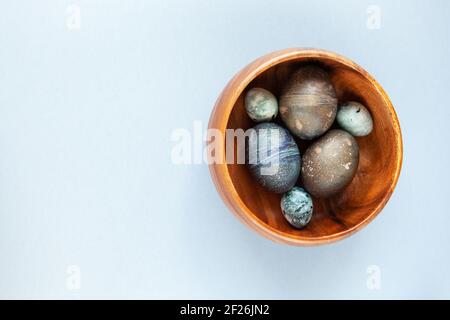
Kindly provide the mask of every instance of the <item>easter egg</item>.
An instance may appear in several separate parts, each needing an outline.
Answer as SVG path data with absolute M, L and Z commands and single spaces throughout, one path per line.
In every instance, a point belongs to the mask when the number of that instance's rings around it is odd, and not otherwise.
M 357 142 L 354 137 L 347 132 L 342 130 L 335 129 L 328 132 L 308 147 L 303 156 L 301 172 L 303 184 L 306 190 L 313 195 L 317 197 L 328 197 L 340 191 L 350 183 L 356 173 L 359 161 L 359 148 Z
M 294 187 L 293 189 L 283 194 L 281 201 L 281 209 L 284 216 L 289 223 L 293 226 L 297 228 L 303 228 L 308 224 L 311 219 L 313 211 L 313 202 L 311 196 L 302 188 L 298 187 Z
M 280 117 L 292 133 L 300 138 L 309 140 L 321 135 L 329 129 L 333 123 L 337 112 L 337 99 L 334 87 L 326 71 L 317 66 L 311 65 L 307 65 L 294 72 L 283 89 L 280 100 Z
M 246 146 L 246 161 L 250 172 L 259 184 L 263 186 L 266 190 L 277 193 L 283 193 L 291 189 L 295 184 L 299 176 L 301 161 L 300 153 L 297 145 L 293 138 L 285 128 L 273 123 L 268 122 L 259 124 L 249 130 L 248 139 Z
M 358 102 L 351 101 L 345 103 L 340 106 L 337 113 L 336 120 L 339 126 L 354 136 L 365 136 L 371 133 L 373 126 L 373 121 L 371 115 L 369 111 L 365 106 Z
M 270 121 L 276 117 L 278 113 L 278 103 L 276 97 L 272 93 L 265 89 L 261 88 L 252 88 L 246 93 L 245 98 L 245 108 L 248 115 L 253 121 L 258 122 Z

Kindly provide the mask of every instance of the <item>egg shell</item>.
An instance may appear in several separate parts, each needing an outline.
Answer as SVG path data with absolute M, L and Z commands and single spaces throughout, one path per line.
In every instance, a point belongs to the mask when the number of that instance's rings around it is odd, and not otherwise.
M 337 115 L 336 120 L 339 126 L 354 136 L 365 136 L 371 133 L 373 129 L 373 122 L 372 117 L 369 111 L 365 106 L 358 102 L 350 101 L 343 104 L 339 107 Z
M 279 110 L 281 118 L 291 133 L 300 138 L 308 140 L 318 137 L 327 131 L 333 123 L 337 112 L 337 99 L 335 89 L 326 71 L 320 67 L 313 65 L 307 65 L 300 68 L 292 74 L 287 83 L 284 87 L 280 99 L 280 106 Z
M 246 145 L 246 161 L 250 172 L 259 184 L 263 186 L 266 190 L 277 193 L 283 193 L 289 190 L 295 185 L 300 173 L 301 159 L 299 150 L 297 145 L 290 133 L 284 128 L 276 124 L 270 123 L 262 123 L 249 130 L 248 137 L 248 142 Z
M 265 89 L 261 88 L 252 88 L 246 93 L 245 98 L 245 108 L 248 115 L 253 121 L 258 122 L 268 121 L 273 120 L 277 116 L 278 112 L 278 102 L 275 96 L 269 91 Z
M 301 175 L 303 184 L 306 190 L 313 195 L 317 197 L 328 197 L 338 192 L 348 185 L 352 180 L 357 170 L 359 162 L 359 149 L 358 144 L 354 137 L 345 131 L 337 129 L 332 129 L 312 144 L 309 147 L 305 152 L 302 161 Z
M 311 219 L 313 212 L 313 202 L 311 196 L 302 188 L 298 187 L 294 187 L 293 189 L 287 192 L 282 196 L 281 201 L 281 209 L 284 216 L 289 223 L 293 226 L 297 228 L 303 228 L 308 224 Z

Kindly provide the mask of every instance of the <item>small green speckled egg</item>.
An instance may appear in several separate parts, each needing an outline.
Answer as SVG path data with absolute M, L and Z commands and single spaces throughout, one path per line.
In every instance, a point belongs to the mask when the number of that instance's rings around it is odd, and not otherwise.
M 345 103 L 340 106 L 336 117 L 338 124 L 345 130 L 354 136 L 365 136 L 371 133 L 373 126 L 373 121 L 371 115 L 369 111 L 365 106 L 358 102 L 351 101 Z
M 261 88 L 252 88 L 246 93 L 245 100 L 245 108 L 247 113 L 252 120 L 256 122 L 260 122 L 269 121 L 273 119 L 277 116 L 278 112 L 278 103 L 276 97 L 272 93 L 265 89 Z
M 282 197 L 281 202 L 281 206 L 282 212 L 287 221 L 293 226 L 297 228 L 303 228 L 308 224 L 311 219 L 313 211 L 313 202 L 311 196 L 302 188 L 298 187 L 294 187 L 293 189 L 285 193 Z

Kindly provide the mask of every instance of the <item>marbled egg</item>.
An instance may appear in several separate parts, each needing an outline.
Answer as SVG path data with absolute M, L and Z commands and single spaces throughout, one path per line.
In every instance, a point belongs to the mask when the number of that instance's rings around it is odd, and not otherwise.
M 304 186 L 307 191 L 313 195 L 319 197 L 327 197 L 336 193 L 349 184 L 352 180 L 356 172 L 359 161 L 359 148 L 357 142 L 354 137 L 347 132 L 342 130 L 335 129 L 329 131 L 322 137 L 309 146 L 304 155 L 302 161 L 301 175 Z
M 281 201 L 281 209 L 284 216 L 289 223 L 293 226 L 297 228 L 303 228 L 308 224 L 311 219 L 313 212 L 313 202 L 311 197 L 303 188 L 295 187 L 283 195 Z
M 345 130 L 354 136 L 365 136 L 371 133 L 373 126 L 373 121 L 371 115 L 369 111 L 365 106 L 358 102 L 351 101 L 343 104 L 339 107 L 338 112 L 336 118 L 338 124 Z
M 282 92 L 280 100 L 280 114 L 281 118 L 291 132 L 300 138 L 309 140 L 321 135 L 329 129 L 333 123 L 336 115 L 337 107 L 337 99 L 334 87 L 326 71 L 317 66 L 312 65 L 308 65 L 298 69 L 290 78 L 287 83 Z
M 265 89 L 261 88 L 252 88 L 246 93 L 245 100 L 245 108 L 247 113 L 252 120 L 256 122 L 260 122 L 269 121 L 273 119 L 277 116 L 278 112 L 278 103 L 276 97 L 272 93 Z
M 249 131 L 248 138 L 248 142 L 246 145 L 246 158 L 247 164 L 251 173 L 259 184 L 269 191 L 279 193 L 283 193 L 291 189 L 295 184 L 299 176 L 301 163 L 300 153 L 297 145 L 293 138 L 287 130 L 276 124 L 268 122 L 259 124 Z

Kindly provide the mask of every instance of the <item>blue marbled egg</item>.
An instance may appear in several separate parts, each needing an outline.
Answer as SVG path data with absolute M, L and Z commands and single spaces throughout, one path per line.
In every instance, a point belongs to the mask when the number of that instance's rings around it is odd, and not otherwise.
M 371 115 L 369 111 L 365 106 L 358 102 L 351 101 L 343 104 L 339 107 L 338 112 L 336 118 L 338 124 L 345 130 L 354 136 L 365 136 L 371 133 L 373 126 L 373 121 Z
M 293 226 L 297 228 L 303 228 L 308 224 L 311 219 L 313 212 L 313 202 L 311 197 L 303 188 L 295 187 L 283 195 L 281 201 L 281 209 L 284 216 L 289 223 Z
M 245 108 L 247 113 L 252 120 L 256 122 L 261 122 L 273 120 L 277 116 L 278 112 L 278 103 L 276 97 L 272 93 L 265 89 L 261 88 L 252 88 L 246 93 L 245 100 Z
M 248 136 L 248 142 L 246 145 L 246 159 L 249 170 L 258 183 L 269 191 L 277 193 L 283 193 L 291 189 L 295 184 L 299 176 L 301 164 L 301 156 L 297 145 L 290 133 L 284 128 L 276 124 L 268 122 L 259 124 L 250 130 Z

